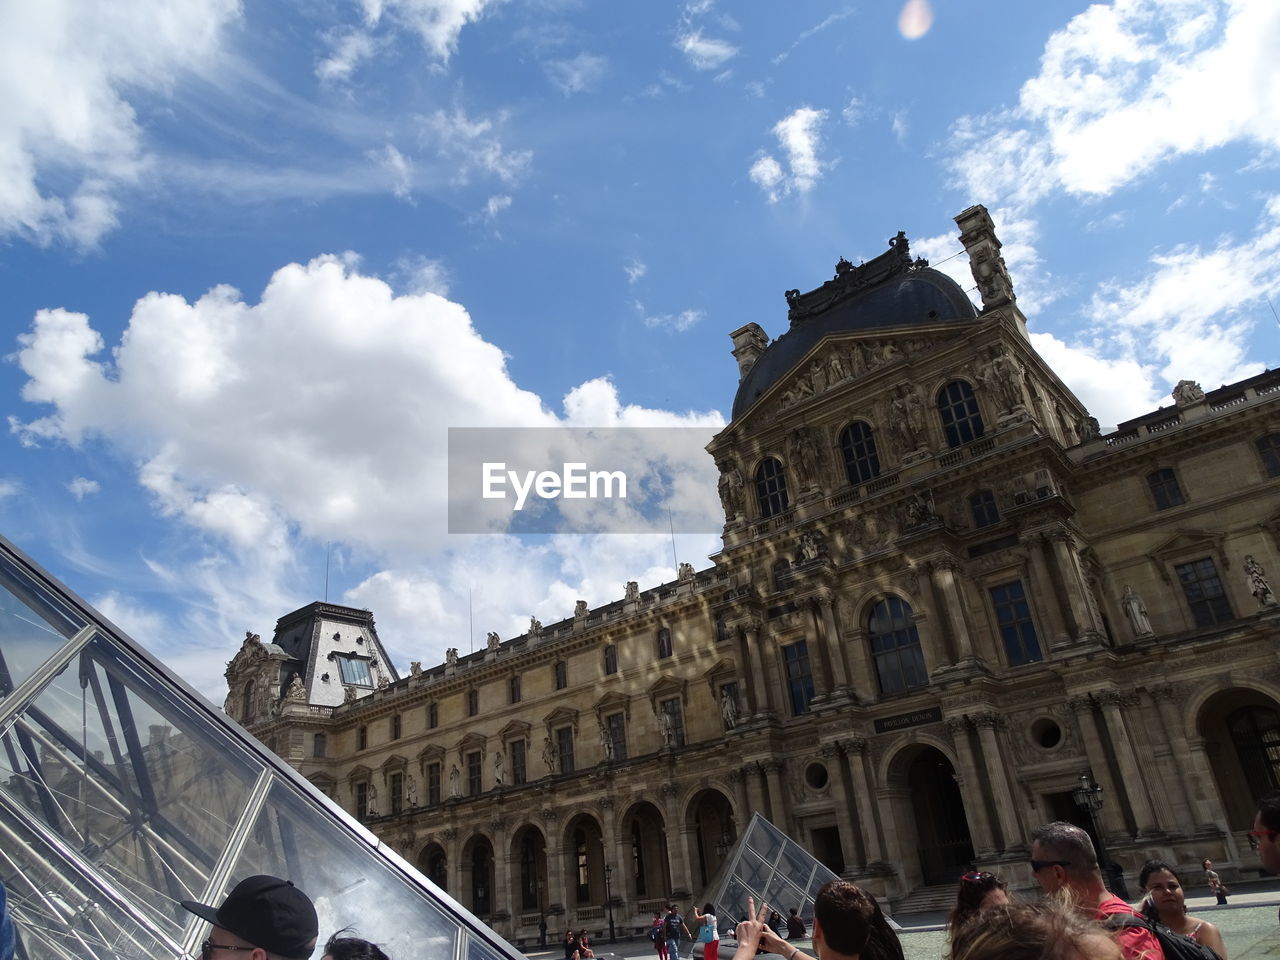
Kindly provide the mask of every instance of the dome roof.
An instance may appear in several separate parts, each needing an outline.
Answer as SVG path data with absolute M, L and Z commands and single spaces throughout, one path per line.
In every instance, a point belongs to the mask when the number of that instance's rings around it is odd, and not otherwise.
M 886 268 L 881 262 L 886 254 L 856 269 L 842 260 L 835 279 L 807 294 L 788 291 L 792 329 L 772 342 L 743 377 L 733 403 L 732 418 L 736 419 L 790 370 L 824 337 L 835 334 L 888 330 L 906 332 L 910 327 L 974 319 L 978 313 L 960 286 L 948 276 L 917 261 L 913 265 L 905 255 L 906 241 L 900 240 L 899 248 L 888 252 L 902 258 Z M 883 279 L 868 274 L 873 266 Z

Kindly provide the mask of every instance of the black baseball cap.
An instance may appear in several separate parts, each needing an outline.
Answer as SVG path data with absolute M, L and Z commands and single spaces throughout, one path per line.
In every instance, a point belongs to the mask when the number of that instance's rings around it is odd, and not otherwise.
M 267 875 L 258 875 L 241 880 L 218 908 L 191 901 L 181 901 L 181 905 L 188 911 L 257 947 L 293 960 L 307 960 L 312 954 L 318 934 L 318 918 L 312 901 L 289 881 Z

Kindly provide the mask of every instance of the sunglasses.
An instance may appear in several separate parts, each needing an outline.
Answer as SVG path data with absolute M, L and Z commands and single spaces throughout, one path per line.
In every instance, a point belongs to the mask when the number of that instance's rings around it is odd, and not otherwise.
M 1028 861 L 1031 867 L 1033 873 L 1037 873 L 1046 868 L 1053 866 L 1069 867 L 1072 862 L 1059 860 L 1038 860 L 1032 859 Z
M 962 882 L 984 884 L 996 881 L 997 878 L 991 873 L 984 871 L 972 871 L 965 874 L 961 877 Z
M 1248 832 L 1248 837 L 1260 839 L 1265 837 L 1269 839 L 1274 837 L 1276 835 L 1276 831 L 1268 830 L 1252 830 Z
M 218 944 L 212 942 L 211 939 L 207 939 L 200 944 L 200 954 L 201 960 L 212 960 L 215 951 L 219 950 L 230 951 L 238 951 L 249 952 L 257 948 L 254 947 L 246 947 Z

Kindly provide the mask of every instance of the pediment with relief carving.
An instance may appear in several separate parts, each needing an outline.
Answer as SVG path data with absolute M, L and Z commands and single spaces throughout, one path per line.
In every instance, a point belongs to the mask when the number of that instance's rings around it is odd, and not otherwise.
M 778 410 L 783 410 L 833 389 L 856 378 L 907 360 L 911 360 L 933 349 L 936 340 L 921 337 L 913 338 L 861 338 L 826 341 L 797 366 L 797 372 L 774 388 Z

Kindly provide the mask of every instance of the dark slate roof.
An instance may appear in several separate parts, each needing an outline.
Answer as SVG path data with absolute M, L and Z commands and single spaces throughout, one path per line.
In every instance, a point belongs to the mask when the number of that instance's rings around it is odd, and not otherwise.
M 773 341 L 741 381 L 732 408 L 732 419 L 736 419 L 798 363 L 823 337 L 834 334 L 893 330 L 975 318 L 978 312 L 960 286 L 952 278 L 907 257 L 905 238 L 887 253 L 857 268 L 842 261 L 835 279 L 807 294 L 789 291 L 791 329 Z

